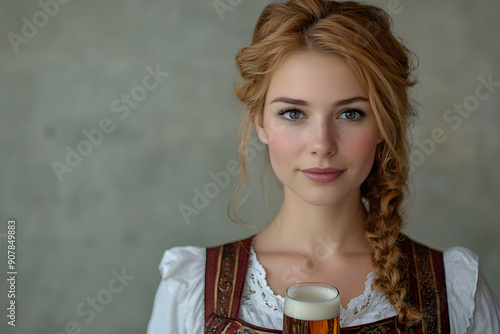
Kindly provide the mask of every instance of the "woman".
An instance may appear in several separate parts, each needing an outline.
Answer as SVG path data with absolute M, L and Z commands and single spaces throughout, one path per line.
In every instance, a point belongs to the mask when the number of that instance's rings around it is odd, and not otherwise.
M 414 112 L 408 98 L 408 89 L 413 85 L 410 52 L 392 35 L 389 16 L 379 8 L 356 3 L 315 0 L 292 0 L 286 3 L 267 6 L 258 20 L 251 45 L 242 49 L 235 59 L 244 80 L 236 87 L 237 97 L 247 105 L 240 128 L 239 146 L 242 174 L 239 185 L 246 178 L 247 166 L 245 153 L 254 127 L 259 138 L 268 148 L 267 154 L 274 172 L 283 185 L 284 199 L 280 210 L 269 226 L 254 237 L 215 248 L 179 247 L 166 251 L 160 266 L 163 278 L 157 293 L 152 317 L 148 329 L 148 333 L 279 333 L 282 328 L 283 297 L 288 286 L 301 281 L 318 281 L 336 286 L 341 292 L 341 320 L 343 332 L 500 333 L 498 301 L 479 272 L 477 256 L 465 248 L 453 248 L 441 253 L 414 242 L 400 233 L 403 223 L 401 208 L 404 199 L 408 174 L 408 144 L 406 138 L 407 127 Z

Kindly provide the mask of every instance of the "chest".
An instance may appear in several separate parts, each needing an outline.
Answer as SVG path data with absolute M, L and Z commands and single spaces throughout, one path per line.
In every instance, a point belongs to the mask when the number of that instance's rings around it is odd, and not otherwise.
M 305 256 L 285 254 L 262 254 L 258 256 L 258 260 L 266 272 L 266 280 L 268 285 L 274 293 L 284 297 L 287 288 L 294 284 L 302 282 L 320 282 L 329 284 L 339 289 L 341 298 L 341 305 L 346 309 L 350 300 L 361 295 L 365 291 L 368 274 L 371 272 L 371 260 L 369 254 L 363 254 L 339 256 L 333 256 L 326 258 L 305 257 Z

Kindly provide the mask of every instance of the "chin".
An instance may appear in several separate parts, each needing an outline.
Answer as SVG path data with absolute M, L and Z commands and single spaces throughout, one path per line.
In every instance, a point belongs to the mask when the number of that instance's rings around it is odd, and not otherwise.
M 307 191 L 293 192 L 305 202 L 310 205 L 315 206 L 325 207 L 334 206 L 338 204 L 343 202 L 348 196 L 344 193 L 341 194 L 337 191 L 329 191 L 325 189 L 315 189 L 311 191 Z

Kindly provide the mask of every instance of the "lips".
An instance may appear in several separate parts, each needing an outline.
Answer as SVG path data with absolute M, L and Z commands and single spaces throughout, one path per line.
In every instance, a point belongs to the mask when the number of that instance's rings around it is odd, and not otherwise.
M 300 170 L 303 172 L 312 173 L 324 174 L 329 173 L 334 173 L 343 172 L 344 170 L 331 167 L 327 168 L 314 168 Z
M 345 170 L 344 170 L 331 167 L 327 168 L 312 168 L 308 169 L 300 170 L 307 178 L 315 182 L 322 183 L 329 183 L 334 181 L 338 179 L 342 175 Z

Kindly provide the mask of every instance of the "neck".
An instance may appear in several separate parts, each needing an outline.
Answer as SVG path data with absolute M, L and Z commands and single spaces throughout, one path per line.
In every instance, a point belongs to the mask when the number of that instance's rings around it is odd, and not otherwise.
M 363 228 L 366 218 L 366 212 L 360 198 L 360 192 L 353 192 L 340 203 L 330 206 L 317 206 L 307 203 L 290 190 L 285 189 L 284 201 L 280 210 L 276 217 L 265 230 L 276 242 L 276 247 L 290 249 L 305 254 L 312 255 L 318 247 L 328 245 L 329 252 L 338 254 L 351 253 L 369 252 L 370 248 L 363 235 Z

